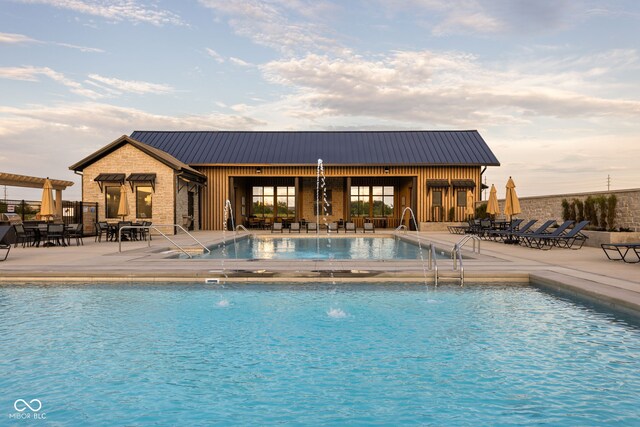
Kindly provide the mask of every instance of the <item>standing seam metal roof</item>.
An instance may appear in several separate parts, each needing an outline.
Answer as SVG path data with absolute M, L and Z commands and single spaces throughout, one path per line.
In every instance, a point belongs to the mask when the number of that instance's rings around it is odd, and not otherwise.
M 479 133 L 475 130 L 459 131 L 398 131 L 286 132 L 216 131 L 133 131 L 131 138 L 166 152 L 184 163 L 191 165 L 226 164 L 250 164 L 315 165 L 320 158 L 325 164 L 346 165 L 462 165 L 499 166 L 499 162 Z

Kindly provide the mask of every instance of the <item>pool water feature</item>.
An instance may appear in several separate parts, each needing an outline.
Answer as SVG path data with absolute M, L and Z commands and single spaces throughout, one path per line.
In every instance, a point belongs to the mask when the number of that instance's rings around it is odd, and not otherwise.
M 422 285 L 354 285 L 326 286 L 322 284 L 217 286 L 189 285 L 109 285 L 73 286 L 0 286 L 0 405 L 7 417 L 17 399 L 40 399 L 48 423 L 63 425 L 293 425 L 426 425 L 449 426 L 506 425 L 634 425 L 640 414 L 640 329 L 627 319 L 551 295 L 534 287 L 474 286 L 463 289 L 454 286 L 426 292 Z
M 211 247 L 211 254 L 203 254 L 201 258 L 226 259 L 265 259 L 288 260 L 346 260 L 350 259 L 367 260 L 419 260 L 424 261 L 427 256 L 428 247 L 422 248 L 409 242 L 392 237 L 305 237 L 273 237 L 254 236 L 238 240 L 234 244 L 228 242 L 224 245 Z M 450 257 L 441 252 L 439 256 L 444 259 Z M 231 251 L 230 245 L 234 245 Z

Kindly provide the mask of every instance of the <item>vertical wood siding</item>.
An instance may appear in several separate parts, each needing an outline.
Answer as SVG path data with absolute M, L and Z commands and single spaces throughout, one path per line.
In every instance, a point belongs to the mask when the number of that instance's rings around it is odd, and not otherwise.
M 384 173 L 384 166 L 338 166 L 324 165 L 324 172 L 327 177 L 351 177 L 353 185 L 361 179 L 353 180 L 360 177 L 371 178 L 372 185 L 378 182 L 385 182 L 384 179 L 396 177 L 417 177 L 417 205 L 415 214 L 418 222 L 431 221 L 431 189 L 427 188 L 425 181 L 435 179 L 452 180 L 465 179 L 474 181 L 476 185 L 473 190 L 476 201 L 480 200 L 481 167 L 467 167 L 391 166 L 389 173 Z M 208 230 L 219 230 L 223 228 L 223 215 L 225 201 L 231 198 L 229 192 L 229 177 L 251 177 L 257 179 L 271 179 L 281 177 L 316 177 L 318 167 L 312 166 L 258 166 L 261 170 L 260 174 L 256 173 L 256 166 L 197 166 L 198 170 L 207 176 L 207 187 L 203 190 L 202 203 L 202 228 Z M 450 187 L 443 195 L 443 214 L 446 221 L 450 207 L 456 208 L 456 222 L 464 219 L 464 211 L 455 206 L 455 189 Z M 399 204 L 396 200 L 396 205 L 399 211 Z M 397 212 L 398 217 L 402 212 Z

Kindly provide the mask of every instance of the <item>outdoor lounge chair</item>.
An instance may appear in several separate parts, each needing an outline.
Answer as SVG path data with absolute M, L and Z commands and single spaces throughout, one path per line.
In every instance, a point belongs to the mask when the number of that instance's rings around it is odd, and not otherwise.
M 308 222 L 306 225 L 307 233 L 310 231 L 317 232 L 318 230 L 317 223 L 313 222 Z
M 560 236 L 572 225 L 574 224 L 574 220 L 566 220 L 553 231 L 549 233 L 546 232 L 529 234 L 522 236 L 521 243 L 525 246 L 538 249 L 549 248 L 554 245 L 549 239 Z
M 547 238 L 543 238 L 543 244 L 548 244 L 550 243 L 554 246 L 575 250 L 581 249 L 588 237 L 581 232 L 589 223 L 589 221 L 581 221 L 575 225 L 570 229 L 561 235 Z M 576 247 L 573 247 L 578 243 L 580 244 Z M 546 249 L 546 246 L 541 248 Z
M 73 237 L 76 241 L 76 245 L 79 246 L 81 243 L 83 246 L 83 225 L 80 223 L 76 224 L 70 224 L 66 231 L 67 245 L 70 245 L 71 240 Z
M 475 220 L 468 220 L 468 221 L 467 225 L 463 225 L 447 226 L 448 231 L 452 234 L 464 234 L 473 233 L 475 230 L 479 225 L 479 221 L 478 219 L 477 224 Z
M 522 226 L 515 229 L 503 230 L 495 230 L 491 232 L 491 238 L 495 241 L 499 241 L 514 240 L 515 235 L 519 233 L 523 234 L 529 232 L 530 228 L 537 222 L 537 219 L 532 219 L 526 223 Z
M 355 223 L 351 222 L 346 222 L 345 225 L 345 233 L 349 232 L 353 232 L 356 233 L 356 228 Z
M 365 222 L 364 224 L 363 233 L 365 233 L 368 231 L 375 233 L 375 228 L 373 223 L 371 222 Z
M 640 243 L 608 243 L 610 244 L 602 243 L 601 247 L 605 253 L 609 260 L 621 260 L 627 263 L 640 263 Z
M 538 234 L 542 234 L 557 221 L 554 220 L 548 220 L 535 230 L 533 231 L 524 230 L 524 226 L 518 232 L 510 234 L 510 240 L 520 243 L 522 238 L 529 235 Z M 509 242 L 506 239 L 505 242 Z
M 278 232 L 282 233 L 283 231 L 283 224 L 280 222 L 274 222 L 271 228 L 271 232 L 274 233 L 274 232 Z
M 10 225 L 0 226 L 0 251 L 5 251 L 4 256 L 0 261 L 6 260 L 10 251 L 12 245 L 15 241 L 15 235 L 16 235 L 14 226 Z
M 289 229 L 289 233 L 293 232 L 297 232 L 299 233 L 301 232 L 300 223 L 298 222 L 292 222 L 290 225 Z
M 491 229 L 486 232 L 484 237 L 490 239 L 496 240 L 500 239 L 503 240 L 510 235 L 519 231 L 520 224 L 525 220 L 522 219 L 514 219 L 509 227 L 505 229 Z M 531 227 L 537 220 L 530 220 L 526 225 L 527 229 Z
M 332 222 L 328 224 L 327 225 L 327 231 L 328 233 L 335 232 L 337 233 L 338 231 L 338 223 L 336 222 Z

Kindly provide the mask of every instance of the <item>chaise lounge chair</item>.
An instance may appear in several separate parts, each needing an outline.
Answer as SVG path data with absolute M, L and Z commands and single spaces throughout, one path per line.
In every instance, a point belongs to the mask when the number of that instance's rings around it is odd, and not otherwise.
M 4 225 L 6 226 L 0 226 L 0 250 L 5 250 L 4 258 L 0 259 L 0 261 L 6 260 L 10 251 L 12 245 L 15 241 L 15 235 L 16 235 L 15 231 L 14 226 L 10 226 Z
M 507 229 L 496 229 L 492 230 L 487 233 L 487 238 L 491 239 L 495 241 L 503 241 L 508 238 L 512 235 L 519 232 L 526 232 L 538 221 L 535 219 L 531 220 L 526 223 L 521 227 L 520 226 L 523 220 L 521 219 L 517 219 L 512 222 L 511 226 Z
M 540 249 L 546 248 L 550 249 L 553 244 L 550 239 L 560 236 L 572 225 L 574 224 L 574 220 L 566 220 L 553 231 L 549 233 L 546 232 L 529 234 L 522 236 L 521 243 L 525 246 L 533 248 Z
M 531 231 L 524 230 L 524 227 L 519 231 L 515 233 L 511 234 L 511 240 L 512 240 L 520 244 L 523 237 L 530 235 L 537 234 L 542 234 L 557 221 L 553 220 L 548 220 L 535 230 Z
M 627 263 L 640 263 L 640 243 L 610 243 L 608 244 L 601 244 L 601 247 L 605 253 L 609 260 L 621 260 Z
M 581 232 L 589 223 L 589 221 L 582 221 L 570 229 L 566 229 L 559 233 L 557 231 L 552 235 L 535 238 L 536 242 L 536 248 L 546 250 L 550 249 L 554 246 L 564 248 L 577 250 L 581 248 L 588 237 Z M 579 245 L 574 248 L 575 243 L 579 243 Z

